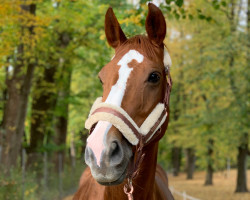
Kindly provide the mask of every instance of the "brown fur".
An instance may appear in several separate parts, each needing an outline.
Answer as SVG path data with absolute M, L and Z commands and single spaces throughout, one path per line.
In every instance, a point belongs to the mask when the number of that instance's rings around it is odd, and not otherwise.
M 154 5 L 149 3 L 149 13 L 146 20 L 146 29 L 148 36 L 135 36 L 129 39 L 126 38 L 111 8 L 108 9 L 105 20 L 105 31 L 108 42 L 115 50 L 115 57 L 99 72 L 99 77 L 103 83 L 103 96 L 102 101 L 106 100 L 112 86 L 117 82 L 118 76 L 118 69 L 117 64 L 124 54 L 133 49 L 141 53 L 144 57 L 143 63 L 137 63 L 134 59 L 128 66 L 133 68 L 128 81 L 121 107 L 128 113 L 139 127 L 158 103 L 163 101 L 166 87 L 166 80 L 163 61 L 163 56 L 164 47 L 163 42 L 166 32 L 166 25 L 165 20 L 160 10 Z M 173 198 L 168 188 L 168 180 L 164 171 L 157 163 L 158 142 L 165 133 L 168 123 L 169 115 L 161 128 L 162 132 L 154 141 L 146 146 L 143 150 L 145 156 L 140 168 L 139 175 L 133 181 L 134 192 L 133 195 L 135 200 L 172 200 Z M 128 198 L 124 192 L 123 188 L 127 180 L 125 179 L 122 184 L 111 186 L 103 186 L 98 184 L 93 178 L 88 167 L 82 175 L 79 188 L 73 199 L 76 200 L 126 200 Z M 112 127 L 107 136 L 107 141 L 112 137 L 116 137 L 117 140 L 126 141 L 118 129 Z M 153 84 L 148 82 L 148 76 L 153 72 L 157 72 L 160 76 L 160 82 Z M 134 152 L 135 147 L 132 147 Z

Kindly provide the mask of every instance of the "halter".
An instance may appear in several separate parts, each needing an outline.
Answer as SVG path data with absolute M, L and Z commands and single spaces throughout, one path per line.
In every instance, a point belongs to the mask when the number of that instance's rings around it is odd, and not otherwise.
M 138 175 L 140 166 L 145 155 L 142 150 L 146 146 L 151 143 L 155 141 L 159 141 L 163 136 L 166 130 L 166 127 L 164 131 L 162 128 L 167 118 L 169 107 L 169 101 L 172 84 L 172 80 L 170 74 L 169 69 L 166 73 L 168 74 L 163 102 L 162 103 L 158 103 L 151 113 L 148 116 L 139 128 L 134 121 L 125 110 L 120 107 L 109 104 L 102 101 L 102 97 L 97 98 L 92 107 L 88 118 L 85 123 L 85 128 L 89 130 L 90 135 L 94 129 L 97 122 L 100 121 L 107 121 L 114 125 L 132 145 L 136 146 L 136 154 L 133 166 L 132 166 L 127 175 L 128 183 L 124 185 L 124 191 L 127 195 L 129 199 L 133 199 L 132 192 L 133 194 L 133 189 L 132 180 Z

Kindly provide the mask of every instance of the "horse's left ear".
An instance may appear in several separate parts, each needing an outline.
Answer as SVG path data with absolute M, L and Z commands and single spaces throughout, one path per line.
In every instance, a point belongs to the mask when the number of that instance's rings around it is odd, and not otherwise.
M 114 13 L 112 8 L 110 7 L 107 11 L 105 17 L 105 32 L 107 40 L 110 46 L 114 47 L 112 48 L 116 48 L 119 46 L 124 42 L 127 40 L 127 39 L 121 28 L 119 23 Z
M 148 9 L 149 9 L 145 24 L 147 33 L 149 38 L 153 43 L 157 45 L 161 45 L 165 37 L 166 33 L 166 24 L 165 19 L 161 11 L 158 7 L 151 3 L 148 4 Z

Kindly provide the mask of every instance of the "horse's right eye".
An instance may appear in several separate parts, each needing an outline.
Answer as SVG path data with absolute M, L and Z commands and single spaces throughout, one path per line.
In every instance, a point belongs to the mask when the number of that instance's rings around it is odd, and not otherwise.
M 154 72 L 150 74 L 148 78 L 148 82 L 152 83 L 156 83 L 160 80 L 160 76 L 158 72 Z

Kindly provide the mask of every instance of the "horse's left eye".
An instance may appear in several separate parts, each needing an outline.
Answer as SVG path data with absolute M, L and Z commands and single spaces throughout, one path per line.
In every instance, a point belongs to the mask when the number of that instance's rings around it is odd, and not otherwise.
M 156 83 L 160 80 L 160 76 L 158 72 L 154 72 L 150 74 L 148 78 L 148 82 L 152 83 Z

